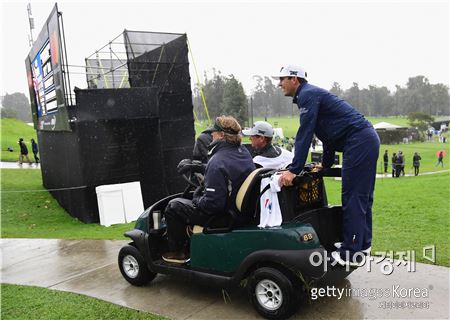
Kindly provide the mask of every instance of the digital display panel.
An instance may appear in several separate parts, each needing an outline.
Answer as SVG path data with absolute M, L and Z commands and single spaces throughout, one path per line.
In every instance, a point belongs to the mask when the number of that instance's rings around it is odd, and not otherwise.
M 66 98 L 66 91 L 65 84 L 67 81 L 68 73 L 63 70 L 62 52 L 63 44 L 60 31 L 59 18 L 61 14 L 58 11 L 56 3 L 26 59 L 26 64 L 31 106 L 34 124 L 37 130 L 61 131 L 69 131 L 71 130 L 68 120 L 68 113 L 67 108 L 69 103 Z
M 51 58 L 50 43 L 48 40 L 43 48 L 36 56 L 32 63 L 33 66 L 32 71 L 32 78 L 37 104 L 37 116 L 39 117 L 57 111 L 56 95 L 54 81 L 54 77 L 52 69 Z

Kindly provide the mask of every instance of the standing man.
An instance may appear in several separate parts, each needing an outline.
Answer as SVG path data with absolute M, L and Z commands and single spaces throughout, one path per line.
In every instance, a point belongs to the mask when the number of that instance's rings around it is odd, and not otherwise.
M 405 165 L 405 158 L 402 151 L 399 151 L 398 156 L 399 161 L 400 169 L 399 168 L 400 172 L 399 175 L 405 176 L 405 169 L 404 171 Z
M 32 153 L 33 151 L 35 161 L 37 165 L 39 163 L 38 150 L 38 146 L 34 139 L 32 137 L 31 141 Z
M 397 167 L 397 154 L 395 153 L 394 152 L 391 159 L 392 171 L 392 178 L 396 177 Z
M 384 168 L 384 173 L 387 173 L 388 167 L 389 156 L 388 155 L 388 150 L 385 150 L 385 152 L 383 156 Z
M 31 166 L 32 163 L 28 156 L 28 150 L 26 145 L 22 138 L 20 138 L 18 142 L 18 143 L 20 147 L 19 164 L 20 165 L 22 165 L 24 158 L 28 161 Z
M 213 141 L 209 146 L 209 157 L 206 168 L 204 183 L 204 194 L 194 194 L 193 200 L 181 198 L 176 198 L 170 201 L 165 210 L 165 214 L 167 225 L 168 244 L 170 252 L 165 253 L 162 257 L 166 262 L 177 263 L 184 263 L 189 260 L 188 241 L 186 231 L 186 225 L 203 225 L 214 216 L 224 218 L 225 222 L 229 219 L 229 210 L 238 210 L 235 205 L 237 193 L 242 184 L 247 177 L 255 168 L 251 155 L 245 147 L 241 145 L 241 128 L 236 119 L 230 116 L 221 116 L 216 118 L 215 124 L 210 129 Z
M 347 102 L 325 90 L 309 84 L 306 79 L 307 75 L 305 71 L 296 66 L 289 65 L 281 68 L 278 74 L 272 78 L 279 80 L 279 85 L 285 96 L 293 97 L 293 103 L 298 105 L 300 116 L 300 124 L 295 141 L 295 152 L 292 164 L 280 177 L 280 186 L 290 186 L 295 176 L 303 170 L 313 135 L 314 134 L 323 142 L 323 154 L 322 163 L 319 169 L 329 168 L 333 165 L 335 152 L 343 152 L 342 181 L 343 243 L 331 254 L 335 261 L 342 265 L 359 266 L 363 257 L 359 253 L 370 251 L 372 236 L 372 209 L 376 170 L 380 141 L 378 136 L 372 125 Z
M 279 169 L 284 168 L 291 163 L 294 156 L 292 152 L 272 144 L 272 140 L 274 133 L 273 127 L 268 122 L 262 121 L 257 121 L 251 129 L 245 130 L 242 131 L 243 135 L 250 136 L 251 143 L 255 154 L 253 161 L 257 167 L 261 167 L 275 169 Z
M 438 161 L 435 166 L 436 168 L 440 163 L 442 168 L 443 167 L 443 163 L 444 153 L 441 149 L 438 154 Z
M 421 158 L 419 154 L 416 152 L 415 152 L 413 157 L 413 161 L 414 173 L 416 177 L 419 173 L 420 162 Z

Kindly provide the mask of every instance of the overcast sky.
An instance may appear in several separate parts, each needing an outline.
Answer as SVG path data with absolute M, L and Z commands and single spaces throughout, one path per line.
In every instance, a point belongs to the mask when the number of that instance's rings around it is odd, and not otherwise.
M 329 89 L 334 81 L 338 82 L 345 90 L 357 81 L 361 88 L 370 85 L 385 85 L 392 90 L 396 84 L 404 86 L 410 76 L 424 75 L 433 83 L 449 83 L 449 0 L 433 1 L 300 1 L 236 1 L 190 1 L 156 1 L 148 0 L 131 2 L 109 1 L 59 1 L 58 6 L 63 15 L 69 64 L 84 65 L 84 59 L 126 29 L 133 30 L 187 33 L 199 73 L 202 78 L 203 72 L 214 67 L 225 75 L 232 74 L 243 83 L 246 93 L 250 94 L 254 84 L 253 75 L 270 75 L 284 64 L 296 64 L 303 67 L 308 73 L 310 83 Z M 30 49 L 28 42 L 29 27 L 26 7 L 28 2 L 1 0 L 0 94 L 19 92 L 28 93 L 24 60 Z M 34 39 L 38 35 L 53 7 L 55 2 L 30 1 L 35 24 Z M 83 88 L 87 86 L 84 77 L 73 75 L 71 84 Z M 196 80 L 190 55 L 191 77 Z

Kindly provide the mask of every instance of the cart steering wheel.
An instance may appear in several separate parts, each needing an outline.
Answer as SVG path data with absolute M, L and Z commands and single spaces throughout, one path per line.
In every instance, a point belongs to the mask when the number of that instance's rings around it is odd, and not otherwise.
M 196 188 L 203 185 L 205 169 L 207 166 L 198 160 L 184 159 L 180 161 L 177 167 L 178 172 L 188 184 L 190 186 Z

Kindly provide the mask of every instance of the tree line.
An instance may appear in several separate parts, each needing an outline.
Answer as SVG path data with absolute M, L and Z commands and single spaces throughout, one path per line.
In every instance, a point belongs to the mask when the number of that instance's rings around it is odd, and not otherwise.
M 233 75 L 223 76 L 220 71 L 213 70 L 212 78 L 208 78 L 205 72 L 204 86 L 196 86 L 193 91 L 193 99 L 194 111 L 198 120 L 202 121 L 207 120 L 208 112 L 211 119 L 224 114 L 234 116 L 241 124 L 246 122 L 248 119 L 248 100 L 242 85 Z M 207 109 L 204 106 L 203 97 L 205 98 Z
M 352 87 L 344 91 L 336 81 L 330 91 L 346 100 L 366 116 L 389 116 L 406 115 L 417 112 L 435 116 L 450 115 L 449 102 L 449 94 L 448 87 L 443 84 L 430 84 L 427 78 L 421 75 L 409 78 L 405 88 L 397 85 L 395 92 L 390 92 L 388 88 L 371 85 L 367 88 L 360 89 L 357 83 L 353 83 Z
M 450 115 L 449 92 L 448 87 L 443 84 L 431 84 L 426 77 L 420 75 L 409 78 L 405 87 L 397 85 L 395 91 L 391 92 L 387 87 L 371 85 L 367 88 L 360 88 L 356 82 L 349 88 L 345 90 L 336 81 L 329 91 L 333 93 L 347 101 L 365 116 L 387 116 L 408 115 L 414 113 L 422 113 L 435 116 Z M 284 97 L 281 91 L 270 77 L 254 76 L 256 83 L 250 95 L 246 96 L 242 85 L 233 75 L 223 76 L 219 71 L 213 70 L 213 76 L 209 79 L 205 74 L 203 92 L 211 118 L 224 114 L 233 115 L 243 124 L 248 125 L 248 120 L 251 116 L 260 117 L 286 116 L 297 114 L 296 107 L 289 98 Z M 194 109 L 199 120 L 207 119 L 201 96 L 200 87 L 195 87 L 193 94 Z

